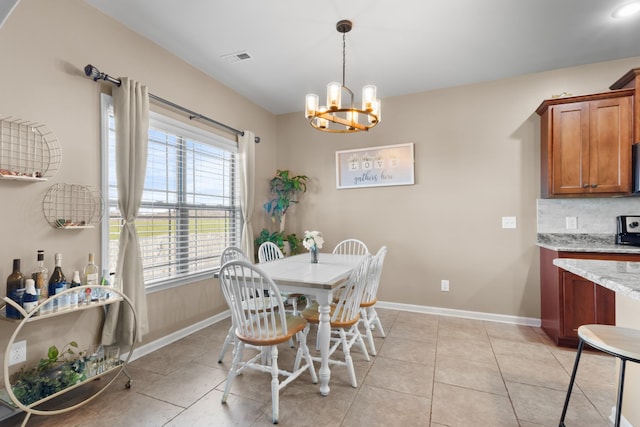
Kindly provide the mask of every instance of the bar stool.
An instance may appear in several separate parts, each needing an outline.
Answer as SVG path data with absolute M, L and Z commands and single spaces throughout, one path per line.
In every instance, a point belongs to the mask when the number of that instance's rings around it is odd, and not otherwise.
M 579 343 L 574 365 L 559 425 L 559 427 L 565 427 L 564 422 L 582 351 L 584 347 L 585 343 L 594 348 L 603 352 L 619 358 L 621 362 L 620 368 L 617 399 L 615 427 L 620 427 L 622 401 L 624 385 L 624 381 L 626 362 L 631 361 L 636 363 L 640 363 L 640 330 L 626 328 L 606 325 L 593 324 L 591 325 L 583 325 L 578 328 Z

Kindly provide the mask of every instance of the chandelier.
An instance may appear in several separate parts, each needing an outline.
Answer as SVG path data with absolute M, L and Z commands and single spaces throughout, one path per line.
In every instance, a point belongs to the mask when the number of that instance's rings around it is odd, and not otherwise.
M 346 33 L 352 29 L 352 22 L 348 20 L 341 20 L 336 25 L 337 31 L 341 33 L 343 38 L 342 51 L 342 83 L 332 82 L 327 85 L 327 101 L 326 106 L 319 106 L 319 97 L 315 94 L 306 94 L 305 116 L 313 127 L 321 131 L 341 133 L 349 133 L 367 131 L 378 124 L 381 119 L 381 102 L 376 97 L 376 87 L 372 85 L 363 86 L 361 109 L 355 108 L 354 99 L 354 93 L 345 84 L 345 63 Z M 349 101 L 344 109 L 342 105 L 342 93 L 348 94 Z

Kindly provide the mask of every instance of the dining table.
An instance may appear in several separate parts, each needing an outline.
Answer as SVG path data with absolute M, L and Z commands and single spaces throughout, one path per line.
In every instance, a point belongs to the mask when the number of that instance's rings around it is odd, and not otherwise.
M 331 333 L 330 318 L 330 308 L 334 290 L 345 282 L 363 256 L 355 255 L 320 253 L 317 263 L 312 263 L 310 255 L 305 253 L 286 257 L 257 265 L 274 281 L 280 291 L 291 293 L 299 293 L 317 300 L 319 313 L 318 340 L 321 362 L 319 370 L 320 394 L 326 396 L 330 393 L 329 382 L 331 373 L 329 366 L 329 353 Z

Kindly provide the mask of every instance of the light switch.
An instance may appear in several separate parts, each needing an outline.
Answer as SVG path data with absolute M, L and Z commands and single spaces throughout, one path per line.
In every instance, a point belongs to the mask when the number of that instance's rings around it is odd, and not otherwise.
M 505 229 L 510 228 L 508 229 L 513 229 L 517 228 L 517 224 L 516 217 L 502 217 L 502 228 Z

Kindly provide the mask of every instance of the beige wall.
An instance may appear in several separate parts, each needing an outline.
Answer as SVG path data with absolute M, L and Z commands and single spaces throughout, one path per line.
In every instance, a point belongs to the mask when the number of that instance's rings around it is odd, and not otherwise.
M 81 0 L 22 0 L 0 30 L 0 113 L 46 124 L 59 137 L 63 158 L 59 172 L 46 183 L 0 182 L 0 224 L 1 229 L 0 268 L 1 292 L 5 293 L 4 280 L 11 272 L 12 258 L 22 258 L 23 273 L 31 273 L 36 264 L 36 250 L 45 249 L 47 267 L 53 269 L 53 253 L 63 252 L 63 270 L 69 279 L 74 269 L 83 269 L 89 251 L 96 252 L 100 260 L 100 229 L 67 231 L 53 229 L 44 219 L 41 206 L 43 197 L 53 183 L 85 184 L 99 189 L 100 181 L 99 97 L 102 86 L 83 76 L 83 67 L 90 63 L 113 76 L 127 76 L 145 82 L 152 93 L 239 129 L 250 129 L 263 139 L 257 147 L 258 164 L 256 174 L 263 192 L 275 164 L 275 117 L 249 101 L 104 15 Z M 144 340 L 149 341 L 225 310 L 226 306 L 217 289 L 217 284 L 211 280 L 148 295 L 151 333 Z M 69 316 L 68 327 L 57 327 L 56 331 L 71 330 L 70 336 L 77 339 L 85 325 L 78 316 Z M 13 328 L 8 322 L 0 322 L 0 347 L 3 353 Z M 49 330 L 49 344 L 63 345 L 67 340 L 62 337 L 52 338 Z M 31 357 L 40 358 L 40 349 L 33 351 Z M 111 90 L 106 83 L 101 90 Z M 233 140 L 234 135 L 222 134 Z
M 101 86 L 84 77 L 81 69 L 90 62 L 113 76 L 125 75 L 146 82 L 151 92 L 240 129 L 251 129 L 263 139 L 257 147 L 255 232 L 269 222 L 260 207 L 267 198 L 267 182 L 277 167 L 308 175 L 313 179 L 300 205 L 292 209 L 287 231 L 301 233 L 306 229 L 322 230 L 327 240 L 326 250 L 345 237 L 360 237 L 375 251 L 384 244 L 390 247 L 379 297 L 385 301 L 537 318 L 539 314 L 538 259 L 535 243 L 535 200 L 539 194 L 539 121 L 534 111 L 543 98 L 564 91 L 580 94 L 603 90 L 626 71 L 639 65 L 639 58 L 542 73 L 507 80 L 384 99 L 382 124 L 365 135 L 329 135 L 312 130 L 300 113 L 275 117 L 79 0 L 22 0 L 0 31 L 0 55 L 3 75 L 0 81 L 0 113 L 48 124 L 59 138 L 64 158 L 58 174 L 46 183 L 0 182 L 2 242 L 0 246 L 0 279 L 9 276 L 13 257 L 23 259 L 23 272 L 32 272 L 37 248 L 46 250 L 48 267 L 52 268 L 53 252 L 63 252 L 65 273 L 84 267 L 87 251 L 101 252 L 99 230 L 65 231 L 52 229 L 43 218 L 40 204 L 48 188 L 55 183 L 77 183 L 99 187 L 99 95 Z M 335 190 L 335 150 L 403 143 L 415 142 L 416 186 Z M 212 283 L 203 282 L 149 295 L 151 333 L 144 340 L 151 341 L 221 311 L 225 306 Z M 518 216 L 517 230 L 500 229 L 501 216 Z M 0 322 L 0 348 L 4 348 L 11 333 L 11 325 Z M 439 292 L 440 279 L 451 280 L 451 292 Z M 73 320 L 68 329 L 83 328 L 82 322 Z
M 564 91 L 579 94 L 608 90 L 608 86 L 631 68 L 639 66 L 640 58 L 597 64 L 448 89 L 383 99 L 383 121 L 367 134 L 347 135 L 321 133 L 311 128 L 301 113 L 278 117 L 277 166 L 312 177 L 309 191 L 288 218 L 289 232 L 317 229 L 323 232 L 329 248 L 342 239 L 350 237 L 360 238 L 375 252 L 382 244 L 390 247 L 378 296 L 382 301 L 539 318 L 539 263 L 536 243 L 536 200 L 539 196 L 539 118 L 534 112 L 542 100 Z M 336 190 L 334 151 L 403 143 L 414 142 L 416 185 L 406 186 Z M 501 229 L 502 216 L 517 216 L 517 229 Z M 450 279 L 450 293 L 440 292 L 440 279 Z

